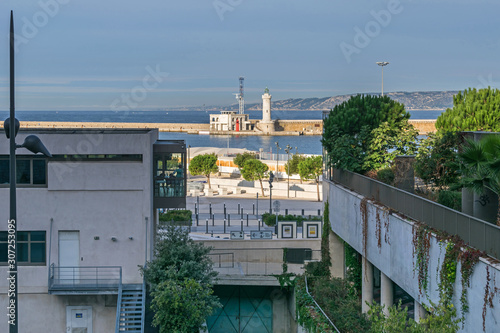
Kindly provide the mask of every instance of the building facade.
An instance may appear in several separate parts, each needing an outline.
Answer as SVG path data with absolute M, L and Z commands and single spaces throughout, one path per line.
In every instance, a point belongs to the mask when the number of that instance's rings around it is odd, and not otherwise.
M 185 207 L 185 145 L 181 142 L 167 143 L 158 139 L 158 130 L 36 130 L 37 134 L 53 156 L 48 158 L 30 154 L 22 148 L 17 150 L 18 280 L 19 332 L 113 332 L 119 326 L 129 331 L 143 332 L 145 294 L 143 280 L 139 268 L 151 259 L 159 208 L 168 208 L 171 200 L 174 207 Z M 5 222 L 9 216 L 9 205 L 8 140 L 0 140 L 0 217 Z M 0 225 L 0 307 L 7 309 L 7 222 Z M 20 141 L 35 131 L 21 130 L 15 140 Z

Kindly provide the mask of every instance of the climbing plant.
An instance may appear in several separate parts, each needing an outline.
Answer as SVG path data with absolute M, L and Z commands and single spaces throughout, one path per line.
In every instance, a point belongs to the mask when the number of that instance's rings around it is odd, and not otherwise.
M 429 258 L 430 242 L 431 234 L 427 226 L 421 223 L 415 223 L 413 226 L 413 237 L 412 241 L 413 245 L 413 256 L 416 260 L 415 264 L 414 271 L 418 271 L 417 272 L 419 291 L 421 295 L 427 294 L 428 280 L 429 275 L 428 271 L 429 265 Z

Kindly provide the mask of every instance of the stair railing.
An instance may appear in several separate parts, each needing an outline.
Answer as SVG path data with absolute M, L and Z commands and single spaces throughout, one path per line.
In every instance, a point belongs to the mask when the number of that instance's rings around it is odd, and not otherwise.
M 145 326 L 145 319 L 146 299 L 146 278 L 144 274 L 143 276 L 142 295 L 142 300 L 141 319 L 141 332 L 144 332 Z M 143 272 L 147 271 L 146 270 L 146 265 L 144 265 Z
M 120 269 L 120 276 L 118 294 L 117 301 L 116 320 L 115 333 L 119 333 L 120 325 L 121 310 L 122 296 L 122 272 Z

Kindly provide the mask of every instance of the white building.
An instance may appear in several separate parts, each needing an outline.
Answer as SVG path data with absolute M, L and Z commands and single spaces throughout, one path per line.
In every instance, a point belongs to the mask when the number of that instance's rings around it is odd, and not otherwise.
M 54 157 L 50 158 L 32 154 L 24 149 L 17 149 L 17 172 L 18 274 L 19 332 L 114 332 L 117 324 L 131 332 L 143 332 L 145 300 L 144 282 L 139 270 L 151 256 L 157 221 L 157 208 L 185 207 L 185 146 L 183 141 L 158 141 L 158 130 L 37 130 L 36 133 Z M 0 142 L 0 220 L 7 222 L 9 215 L 9 141 L 3 138 Z M 7 313 L 7 223 L 0 223 L 0 307 Z M 21 130 L 15 141 L 20 142 L 34 131 Z M 7 321 L 2 321 L 2 332 L 7 330 Z
M 262 121 L 257 124 L 257 128 L 263 132 L 266 133 L 271 133 L 275 131 L 275 124 L 273 120 L 271 118 L 271 99 L 272 97 L 269 92 L 269 90 L 266 86 L 266 88 L 263 95 L 262 96 L 263 106 L 262 111 L 263 115 L 262 117 Z
M 213 131 L 249 131 L 253 129 L 251 124 L 249 120 L 249 114 L 239 114 L 235 111 L 221 111 L 221 114 L 210 114 L 210 130 Z

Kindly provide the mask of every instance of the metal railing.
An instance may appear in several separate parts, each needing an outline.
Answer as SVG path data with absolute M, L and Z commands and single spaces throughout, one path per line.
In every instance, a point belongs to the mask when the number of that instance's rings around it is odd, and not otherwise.
M 209 255 L 214 263 L 214 270 L 221 274 L 236 275 L 270 275 L 283 273 L 283 248 L 254 248 L 250 249 L 213 249 Z M 321 258 L 321 250 L 303 249 L 307 252 L 304 259 L 308 261 L 319 261 Z M 289 271 L 295 273 L 302 273 L 305 261 L 300 263 L 294 263 L 288 262 Z M 293 248 L 287 248 L 290 250 Z
M 341 333 L 340 332 L 337 327 L 336 327 L 332 321 L 327 315 L 309 292 L 307 278 L 307 274 L 304 274 L 305 280 L 306 293 L 309 295 L 314 303 L 324 316 L 329 322 L 335 330 L 337 333 Z
M 402 214 L 436 229 L 444 231 L 452 235 L 457 235 L 474 248 L 484 251 L 489 255 L 498 259 L 500 258 L 500 227 L 444 206 L 408 192 L 401 190 L 378 181 L 359 174 L 344 170 L 332 169 L 329 173 L 331 180 L 341 184 L 366 197 L 375 200 L 388 207 Z
M 89 266 L 59 267 L 54 264 L 50 265 L 49 278 L 49 291 L 85 291 L 114 290 L 118 291 L 120 285 L 122 280 L 122 270 L 121 266 Z

